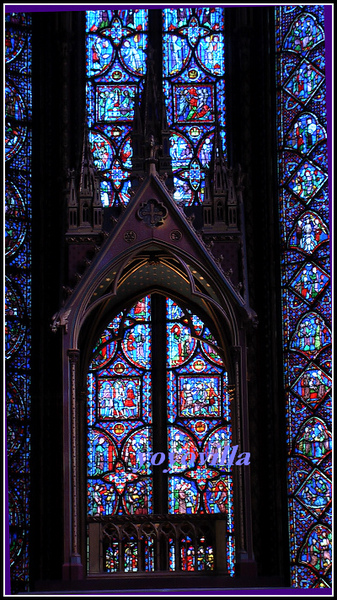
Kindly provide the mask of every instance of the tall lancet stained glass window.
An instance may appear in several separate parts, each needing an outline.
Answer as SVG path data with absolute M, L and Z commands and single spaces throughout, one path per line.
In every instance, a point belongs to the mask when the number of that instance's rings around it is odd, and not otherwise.
M 32 113 L 31 54 L 31 16 L 25 13 L 7 13 L 5 19 L 5 221 L 5 345 L 7 452 L 8 476 L 8 497 L 4 501 L 9 511 L 11 593 L 26 592 L 29 588 L 29 548 L 30 508 L 30 429 L 31 407 L 30 389 L 31 381 L 31 167 L 32 145 L 31 133 Z
M 86 11 L 86 34 L 87 88 L 86 92 L 87 106 L 87 119 L 89 130 L 89 140 L 92 148 L 95 165 L 101 177 L 101 197 L 103 206 L 125 205 L 129 202 L 130 175 L 132 164 L 132 148 L 130 135 L 134 113 L 134 107 L 142 89 L 146 68 L 146 59 L 148 16 L 148 9 L 130 9 L 126 10 L 108 10 Z
M 193 516 L 218 515 L 225 519 L 227 546 L 224 562 L 230 575 L 234 574 L 235 552 L 233 511 L 233 467 L 228 455 L 232 445 L 231 402 L 233 390 L 228 384 L 228 375 L 215 338 L 200 317 L 181 307 L 169 298 L 155 294 L 143 298 L 117 315 L 106 328 L 95 347 L 88 375 L 87 502 L 88 522 L 118 523 L 123 516 L 136 527 L 145 515 L 158 514 L 189 519 L 193 525 Z M 116 528 L 115 535 L 110 532 L 109 543 L 104 545 L 105 551 L 103 571 L 108 572 L 153 571 L 159 559 L 154 541 L 147 531 L 145 554 L 140 568 L 139 543 L 130 533 L 122 548 Z M 167 537 L 168 570 L 215 570 L 214 543 L 202 535 L 194 542 L 187 534 L 179 539 Z M 157 389 L 164 381 L 164 401 Z
M 223 148 L 223 154 L 226 159 L 225 122 L 225 54 L 224 25 L 224 9 L 211 7 L 205 8 L 167 8 L 162 11 L 163 25 L 163 76 L 168 125 L 171 131 L 171 154 L 175 188 L 174 197 L 179 204 L 189 206 L 203 202 L 205 187 L 205 173 L 210 164 L 213 142 L 215 123 L 218 122 Z
M 286 394 L 288 460 L 288 505 L 292 586 L 302 588 L 331 587 L 331 525 L 331 376 L 331 298 L 330 277 L 327 124 L 325 59 L 324 5 L 276 7 L 277 103 L 280 233 L 283 247 L 281 258 L 283 321 L 284 381 Z
M 174 197 L 179 204 L 189 206 L 202 203 L 205 191 L 205 175 L 211 161 L 215 124 L 219 127 L 224 158 L 226 158 L 225 117 L 225 63 L 224 8 L 206 8 L 166 9 L 162 11 L 162 63 L 163 89 L 170 132 L 171 154 L 175 188 Z M 133 153 L 130 136 L 136 99 L 141 96 L 146 70 L 146 57 L 148 42 L 148 10 L 144 9 L 86 11 L 87 93 L 87 119 L 90 132 L 89 136 L 95 164 L 101 176 L 101 196 L 103 206 L 128 203 Z

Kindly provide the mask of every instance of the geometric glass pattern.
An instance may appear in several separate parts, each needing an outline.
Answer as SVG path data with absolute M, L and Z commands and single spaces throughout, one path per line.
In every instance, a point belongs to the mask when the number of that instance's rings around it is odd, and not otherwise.
M 331 587 L 331 375 L 331 273 L 329 247 L 329 208 L 325 58 L 324 5 L 294 5 L 275 7 L 276 33 L 277 130 L 279 197 L 279 213 L 281 244 L 281 269 L 284 371 L 286 402 L 288 456 L 288 514 L 292 587 L 305 588 Z
M 8 496 L 4 503 L 8 502 L 11 594 L 29 591 L 29 558 L 30 504 L 30 464 L 31 374 L 31 190 L 32 140 L 32 93 L 31 72 L 32 52 L 31 15 L 12 12 L 5 15 L 5 364 L 6 386 L 6 428 L 8 479 Z
M 100 176 L 100 185 L 102 206 L 125 205 L 130 201 L 129 189 L 131 184 L 132 148 L 130 136 L 136 99 L 140 97 L 146 72 L 146 61 L 148 9 L 135 9 L 86 11 L 86 65 L 87 83 L 86 88 L 87 120 L 89 131 L 89 138 L 95 166 Z
M 163 84 L 168 124 L 171 132 L 170 147 L 175 188 L 174 197 L 178 204 L 189 206 L 203 203 L 205 188 L 205 172 L 210 165 L 215 127 L 218 124 L 222 140 L 224 157 L 226 157 L 225 118 L 225 53 L 224 30 L 224 8 L 168 8 L 162 10 L 163 28 Z
M 94 349 L 88 375 L 87 432 L 87 513 L 90 520 L 100 518 L 104 521 L 112 515 L 143 515 L 156 513 L 158 509 L 157 499 L 159 489 L 167 490 L 167 497 L 161 506 L 161 514 L 209 514 L 222 513 L 227 515 L 227 562 L 229 574 L 234 575 L 235 553 L 233 511 L 233 462 L 230 458 L 232 434 L 230 407 L 232 389 L 228 384 L 228 376 L 215 339 L 208 328 L 198 316 L 181 307 L 169 298 L 164 299 L 155 294 L 144 297 L 114 317 L 101 335 Z M 212 570 L 214 566 L 213 549 L 200 539 L 193 565 L 187 563 L 191 553 L 183 544 L 179 560 L 183 570 Z M 152 394 L 152 389 L 156 389 L 157 371 L 167 377 L 164 422 L 159 417 L 158 404 Z M 128 545 L 123 547 L 125 572 L 138 570 L 137 544 L 130 538 Z M 104 554 L 105 569 L 109 572 L 116 572 L 118 563 L 118 546 L 112 542 Z M 148 538 L 149 553 L 146 570 L 153 570 L 153 549 Z M 170 545 L 170 570 L 176 570 L 175 547 Z M 158 358 L 158 339 L 166 356 L 166 367 Z M 166 323 L 166 335 L 161 326 L 162 322 Z

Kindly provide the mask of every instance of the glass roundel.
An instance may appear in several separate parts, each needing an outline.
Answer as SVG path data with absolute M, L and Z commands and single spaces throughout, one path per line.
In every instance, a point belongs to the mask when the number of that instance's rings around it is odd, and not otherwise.
M 229 572 L 234 574 L 233 473 L 228 457 L 232 441 L 232 430 L 230 408 L 231 391 L 226 370 L 217 341 L 202 319 L 171 299 L 153 293 L 141 299 L 115 316 L 101 335 L 95 346 L 88 374 L 87 435 L 87 510 L 89 519 L 100 517 L 104 520 L 110 516 L 155 514 L 178 515 L 210 514 L 221 513 L 227 517 L 227 560 Z M 109 569 L 117 560 L 113 543 L 109 549 Z M 200 555 L 195 564 L 206 568 Z M 164 394 L 156 393 L 161 384 Z M 175 570 L 173 554 L 170 566 Z

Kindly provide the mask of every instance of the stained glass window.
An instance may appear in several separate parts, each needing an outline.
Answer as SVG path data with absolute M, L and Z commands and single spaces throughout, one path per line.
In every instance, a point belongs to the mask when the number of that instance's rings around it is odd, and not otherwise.
M 223 153 L 226 158 L 225 121 L 225 78 L 224 10 L 220 8 L 208 7 L 206 8 L 167 8 L 162 11 L 163 23 L 163 75 L 168 124 L 171 130 L 170 147 L 175 188 L 174 197 L 179 204 L 189 206 L 203 202 L 205 187 L 205 173 L 210 164 L 215 126 L 217 121 L 223 144 Z
M 87 492 L 89 521 L 114 515 L 145 515 L 159 512 L 174 515 L 186 515 L 221 514 L 226 516 L 227 536 L 227 565 L 230 575 L 234 573 L 233 471 L 230 402 L 232 390 L 228 383 L 228 376 L 216 339 L 200 317 L 167 298 L 155 294 L 141 299 L 129 309 L 125 309 L 112 320 L 100 337 L 94 349 L 88 376 L 88 435 Z M 214 570 L 214 549 L 205 535 L 198 535 L 197 549 L 185 532 L 180 541 L 178 558 L 176 542 L 167 535 L 170 570 L 181 570 Z M 139 549 L 139 535 L 131 529 L 127 539 L 127 546 L 120 548 L 118 534 L 111 532 L 105 552 L 104 568 L 108 572 L 120 571 L 119 558 L 121 551 L 124 557 L 123 571 L 138 571 Z M 154 571 L 154 533 L 149 530 L 143 541 L 142 556 L 148 571 Z M 160 393 L 154 383 L 167 379 L 163 422 L 160 418 Z M 166 365 L 160 359 L 160 346 L 166 357 Z M 166 322 L 166 335 L 160 325 Z M 160 490 L 167 490 L 165 498 Z M 157 350 L 153 351 L 154 342 Z
M 30 506 L 30 429 L 31 408 L 30 397 L 31 373 L 31 166 L 32 144 L 31 133 L 32 111 L 31 62 L 31 16 L 25 13 L 6 13 L 5 18 L 5 63 L 6 67 L 5 88 L 5 290 L 5 367 L 6 375 L 8 487 L 11 587 L 11 593 L 27 591 L 29 587 L 29 545 L 28 541 Z
M 128 203 L 132 162 L 132 148 L 130 135 L 132 127 L 135 104 L 143 87 L 146 65 L 147 31 L 148 23 L 147 8 L 146 9 L 108 10 L 86 11 L 86 35 L 87 87 L 86 93 L 87 105 L 87 119 L 89 130 L 89 140 L 92 148 L 95 165 L 101 177 L 101 197 L 103 206 L 124 205 Z
M 151 315 L 150 298 L 147 297 L 138 302 L 130 311 L 119 315 L 110 323 L 102 335 L 95 349 L 88 378 L 89 399 L 88 404 L 88 514 L 94 516 L 102 516 L 114 514 L 134 514 L 152 512 L 153 483 L 151 462 L 142 463 L 138 454 L 151 450 L 152 435 L 151 378 Z
M 275 10 L 276 22 L 277 124 L 278 150 L 280 231 L 283 251 L 281 257 L 284 365 L 284 382 L 286 393 L 288 457 L 288 503 L 292 586 L 302 588 L 331 587 L 331 328 L 331 290 L 330 286 L 327 121 L 325 70 L 324 5 L 278 6 Z
M 168 125 L 171 131 L 170 144 L 175 189 L 174 198 L 180 204 L 188 206 L 202 203 L 205 191 L 205 174 L 210 164 L 215 126 L 217 121 L 223 145 L 223 153 L 226 158 L 225 117 L 225 64 L 224 9 L 211 8 L 166 9 L 162 10 L 163 88 L 166 106 Z M 133 152 L 130 135 L 134 113 L 134 106 L 141 93 L 146 72 L 146 54 L 148 42 L 148 11 L 144 9 L 87 11 L 86 41 L 87 63 L 87 119 L 90 132 L 89 136 L 95 164 L 101 176 L 101 195 L 103 207 L 128 203 Z
M 200 318 L 187 309 L 183 310 L 180 306 L 168 298 L 166 310 L 167 354 L 167 427 L 168 451 L 171 458 L 168 471 L 168 509 L 170 513 L 204 514 L 226 513 L 228 530 L 228 560 L 229 572 L 234 573 L 233 486 L 232 469 L 229 463 L 229 451 L 232 447 L 232 428 L 230 414 L 230 395 L 227 372 L 222 358 L 220 357 L 216 342 L 209 329 Z M 186 548 L 185 563 L 195 558 L 194 553 Z M 191 564 L 187 569 L 193 569 Z M 206 556 L 209 550 L 205 549 Z

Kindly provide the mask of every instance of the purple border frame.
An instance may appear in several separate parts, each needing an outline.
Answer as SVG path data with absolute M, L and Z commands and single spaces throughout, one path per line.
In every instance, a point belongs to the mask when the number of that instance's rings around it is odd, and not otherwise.
M 333 63 L 332 59 L 333 37 L 333 4 L 324 4 L 325 28 L 326 70 L 326 85 L 327 95 L 326 99 L 327 113 L 328 147 L 328 155 L 329 159 L 328 166 L 329 184 L 330 222 L 330 231 L 333 232 L 332 211 L 332 135 L 333 107 L 332 103 L 333 85 Z M 296 589 L 292 588 L 246 589 L 233 589 L 216 590 L 206 593 L 201 590 L 193 589 L 193 595 L 220 596 L 228 595 L 233 597 L 242 595 L 247 596 L 289 596 L 293 595 L 312 596 L 329 596 L 333 594 L 333 589 Z M 4 12 L 54 12 L 74 10 L 83 11 L 94 8 L 116 9 L 116 5 L 42 4 L 4 4 Z M 9 536 L 9 512 L 5 509 L 4 520 L 5 529 L 4 542 L 4 597 L 11 596 L 10 573 Z M 153 595 L 169 596 L 176 595 L 191 595 L 191 590 L 168 590 L 161 594 L 154 590 L 148 590 L 142 595 L 146 596 Z M 225 4 L 224 7 L 253 6 L 277 6 L 277 4 Z M 5 457 L 4 481 L 5 485 L 5 498 L 7 497 L 8 485 L 8 475 L 7 462 Z M 57 596 L 77 595 L 82 597 L 86 595 L 97 595 L 96 591 L 85 594 L 72 593 L 67 591 L 63 594 L 58 592 Z M 119 590 L 118 595 L 139 595 L 135 589 L 130 592 Z M 150 5 L 132 4 L 127 8 L 148 8 Z M 333 236 L 330 235 L 330 255 L 333 256 L 332 252 Z M 110 592 L 100 591 L 99 596 L 108 595 L 115 595 Z M 163 8 L 163 5 L 151 4 L 151 8 Z M 6 417 L 5 426 L 4 446 L 6 449 Z

